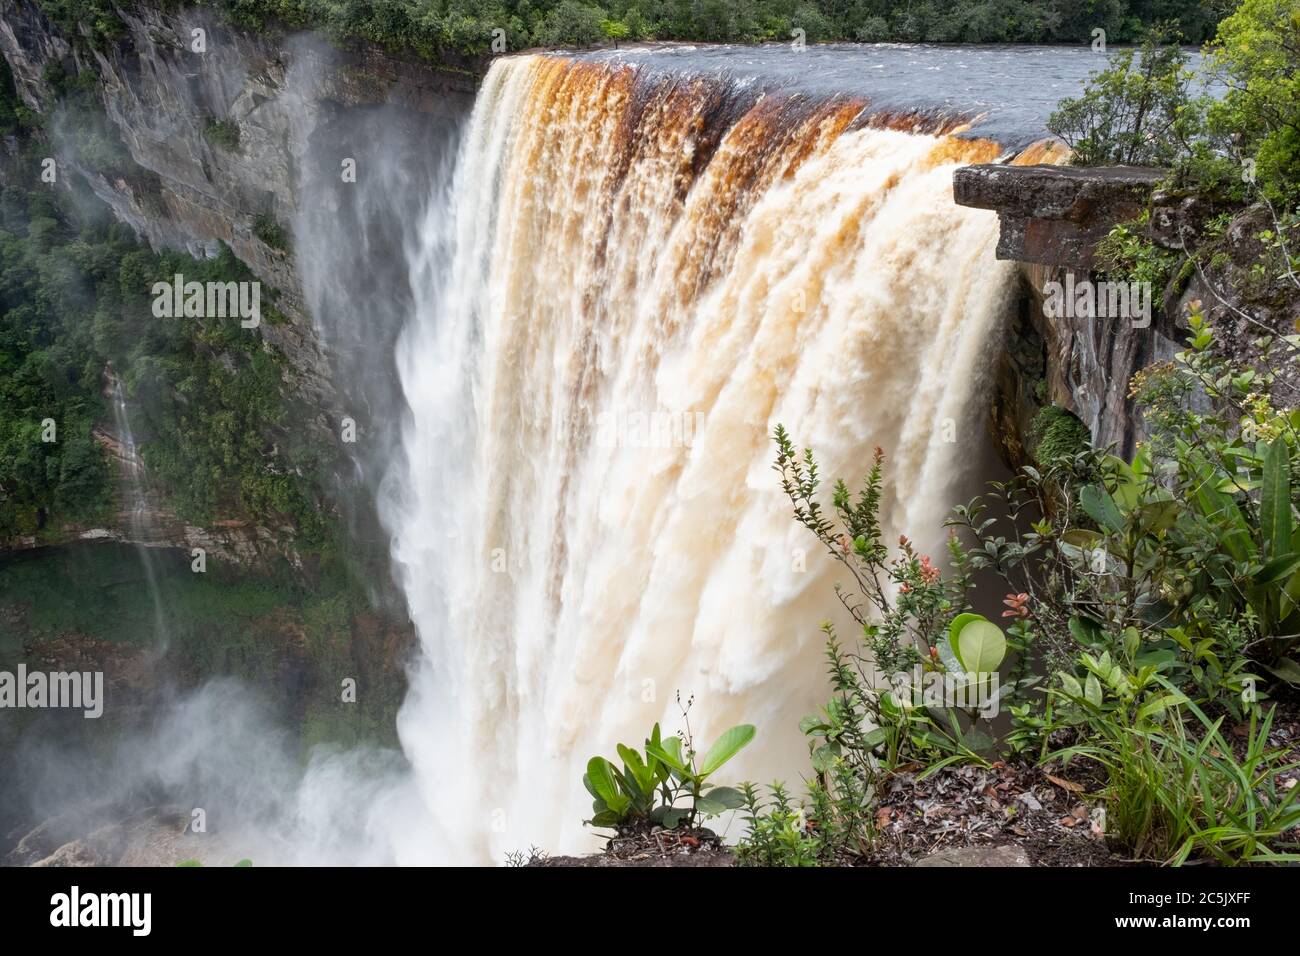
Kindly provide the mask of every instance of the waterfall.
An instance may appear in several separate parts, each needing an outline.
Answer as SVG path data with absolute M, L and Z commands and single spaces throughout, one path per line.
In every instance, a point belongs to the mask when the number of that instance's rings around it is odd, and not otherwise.
M 939 547 L 939 528 L 984 433 L 979 376 L 996 344 L 1011 268 L 995 261 L 996 221 L 952 203 L 953 166 L 994 159 L 997 144 L 956 138 L 944 121 L 872 113 L 863 100 L 770 94 L 718 79 L 652 76 L 624 65 L 528 55 L 494 62 L 475 103 L 451 186 L 431 199 L 409 259 L 416 305 L 397 352 L 409 413 L 385 508 L 398 567 L 424 651 L 398 730 L 451 859 L 487 861 L 532 842 L 554 849 L 591 847 L 580 824 L 591 808 L 580 778 L 588 756 L 640 741 L 655 721 L 679 728 L 676 693 L 695 696 L 694 725 L 706 738 L 735 722 L 758 723 L 760 743 L 736 769 L 752 779 L 797 778 L 804 753 L 797 724 L 825 692 L 818 626 L 835 604 L 833 567 L 792 519 L 772 469 L 771 432 L 779 422 L 821 455 L 826 475 L 863 476 L 877 444 L 890 458 L 883 514 L 888 527 Z
M 138 554 L 153 607 L 154 637 L 159 648 L 166 645 L 168 633 L 163 599 L 151 547 L 158 537 L 148 499 L 145 467 L 136 445 L 121 379 L 115 375 L 111 375 L 113 413 L 116 432 L 121 451 L 120 463 L 126 483 L 127 501 L 130 511 L 129 532 Z
M 740 721 L 756 723 L 760 742 L 735 763 L 735 777 L 796 780 L 807 759 L 797 724 L 825 695 L 819 625 L 833 610 L 835 569 L 793 519 L 771 467 L 776 423 L 819 452 L 825 475 L 857 480 L 880 445 L 889 457 L 883 513 L 887 529 L 939 550 L 942 521 L 985 443 L 983 394 L 1013 272 L 994 260 L 995 218 L 952 204 L 952 169 L 998 155 L 996 143 L 954 137 L 956 121 L 877 113 L 855 98 L 760 91 L 743 82 L 651 74 L 623 65 L 545 55 L 496 60 L 476 98 L 452 180 L 433 192 L 407 257 L 415 303 L 396 352 L 408 413 L 382 507 L 423 653 L 398 728 L 447 860 L 489 862 L 533 842 L 554 851 L 595 847 L 581 825 L 591 806 L 580 780 L 588 756 L 640 741 L 655 721 L 679 729 L 676 693 L 695 696 L 691 725 L 704 738 Z

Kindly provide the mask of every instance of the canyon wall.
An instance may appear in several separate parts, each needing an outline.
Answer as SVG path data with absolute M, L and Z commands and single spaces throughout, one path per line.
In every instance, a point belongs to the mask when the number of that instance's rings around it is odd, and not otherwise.
M 224 242 L 268 288 L 286 322 L 263 322 L 258 334 L 286 357 L 290 388 L 322 409 L 314 426 L 324 441 L 337 442 L 344 401 L 318 326 L 304 298 L 301 273 L 287 238 L 302 211 L 305 169 L 322 140 L 342 142 L 364 114 L 393 108 L 415 127 L 468 114 L 483 65 L 471 59 L 442 67 L 402 58 L 370 45 L 334 46 L 315 36 L 237 31 L 206 10 L 161 10 L 142 3 L 117 8 L 125 31 L 114 40 L 64 33 L 30 0 L 0 0 L 0 51 L 9 63 L 19 95 L 41 118 L 62 179 L 81 177 L 114 214 L 154 247 L 180 249 L 198 257 L 213 257 Z M 104 110 L 130 159 L 109 169 L 80 162 L 52 77 L 95 75 Z M 292 529 L 256 528 L 234 516 L 205 529 L 186 525 L 157 500 L 150 503 L 159 540 L 141 543 L 207 548 L 214 553 L 244 563 L 292 537 Z M 133 540 L 127 512 L 120 506 L 106 527 L 64 529 L 61 535 L 23 538 L 3 543 L 10 548 L 36 547 L 79 537 Z M 95 430 L 115 466 L 121 439 L 110 419 Z

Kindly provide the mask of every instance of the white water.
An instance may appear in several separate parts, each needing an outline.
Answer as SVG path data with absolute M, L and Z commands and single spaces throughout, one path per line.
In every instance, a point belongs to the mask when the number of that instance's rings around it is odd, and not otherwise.
M 695 695 L 692 728 L 707 739 L 736 722 L 755 722 L 760 737 L 728 771 L 737 779 L 797 778 L 805 761 L 797 723 L 824 695 L 819 623 L 835 608 L 833 568 L 791 518 L 773 471 L 770 436 L 777 422 L 818 451 L 827 477 L 859 478 L 878 444 L 890 458 L 883 514 L 888 528 L 937 549 L 940 525 L 984 443 L 982 394 L 1011 271 L 994 260 L 995 219 L 951 203 L 954 165 L 991 158 L 990 145 L 892 129 L 853 128 L 861 103 L 789 104 L 769 98 L 722 121 L 705 117 L 718 91 L 703 82 L 640 88 L 631 70 L 525 56 L 496 61 L 478 96 L 453 179 L 431 196 L 409 261 L 416 304 L 396 356 L 410 413 L 382 509 L 423 651 L 398 728 L 434 826 L 398 839 L 397 858 L 486 863 L 534 843 L 553 852 L 594 847 L 580 823 L 591 807 L 580 780 L 588 756 L 641 740 L 655 720 L 680 728 L 674 691 Z M 653 446 L 608 424 L 654 412 L 696 425 L 692 442 Z M 726 133 L 706 165 L 693 162 L 709 129 Z
M 112 404 L 117 437 L 121 447 L 131 517 L 129 530 L 136 547 L 153 607 L 155 648 L 160 649 L 166 645 L 168 638 L 166 615 L 157 572 L 150 548 L 159 538 L 154 523 L 146 487 L 146 472 L 144 463 L 138 451 L 121 382 L 115 375 L 112 380 L 113 388 Z

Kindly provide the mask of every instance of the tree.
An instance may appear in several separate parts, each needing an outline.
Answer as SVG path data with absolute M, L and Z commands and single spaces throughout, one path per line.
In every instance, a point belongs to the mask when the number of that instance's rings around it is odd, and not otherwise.
M 602 21 L 606 19 L 606 14 L 602 9 L 584 4 L 575 0 L 563 0 L 545 18 L 538 39 L 542 45 L 569 45 L 585 47 L 600 43 L 605 35 L 602 30 Z
M 1242 158 L 1256 161 L 1255 177 L 1261 189 L 1268 198 L 1289 203 L 1300 189 L 1300 9 L 1293 0 L 1246 0 L 1236 12 L 1221 24 L 1218 34 L 1209 51 L 1214 74 L 1228 89 L 1224 97 L 1209 107 L 1208 117 L 1211 131 L 1228 144 L 1228 148 Z
M 1162 36 L 1152 33 L 1139 50 L 1120 50 L 1111 56 L 1108 68 L 1092 75 L 1082 98 L 1063 100 L 1048 121 L 1048 130 L 1061 137 L 1072 149 L 1076 166 L 1111 165 L 1169 166 L 1190 152 L 1192 142 L 1203 128 L 1199 106 L 1188 99 L 1188 90 L 1192 75 L 1186 65 L 1187 55 L 1175 44 L 1164 45 Z

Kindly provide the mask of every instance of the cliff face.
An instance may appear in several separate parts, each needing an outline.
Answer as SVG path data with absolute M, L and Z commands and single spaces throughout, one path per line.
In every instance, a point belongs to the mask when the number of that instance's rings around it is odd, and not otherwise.
M 338 139 L 338 130 L 365 125 L 354 120 L 385 106 L 423 126 L 469 112 L 482 65 L 474 60 L 443 70 L 360 44 L 341 49 L 304 35 L 255 34 L 230 28 L 206 10 L 161 10 L 137 3 L 117 10 L 126 30 L 111 42 L 63 34 L 31 0 L 0 0 L 0 46 L 24 103 L 43 116 L 62 181 L 80 175 L 123 222 L 156 247 L 180 248 L 198 257 L 213 256 L 223 242 L 278 296 L 274 304 L 289 322 L 261 324 L 260 335 L 287 357 L 292 388 L 322 409 L 318 424 L 323 441 L 337 441 L 336 423 L 350 397 L 338 394 L 342 377 L 330 374 L 330 355 L 304 301 L 300 270 L 285 238 L 298 218 L 305 193 L 320 201 L 322 191 L 303 190 L 314 146 Z M 104 110 L 130 158 L 106 170 L 79 162 L 49 77 L 88 73 L 97 77 Z M 164 531 L 164 540 L 146 543 L 202 546 L 246 562 L 293 530 L 253 528 L 233 519 L 208 529 L 187 527 L 156 501 L 154 526 Z M 64 528 L 64 537 L 134 537 L 121 511 L 110 528 Z M 120 440 L 110 420 L 97 429 L 97 439 L 111 452 Z M 19 548 L 58 542 L 47 537 L 7 542 Z
M 337 50 L 304 38 L 254 35 L 228 29 L 204 10 L 120 9 L 126 35 L 99 50 L 59 33 L 31 0 L 0 0 L 0 50 L 9 62 L 21 96 L 35 111 L 49 115 L 55 106 L 45 75 L 51 64 L 60 63 L 71 73 L 92 70 L 102 81 L 104 105 L 136 167 L 126 172 L 76 167 L 115 214 L 153 244 L 211 255 L 222 241 L 265 282 L 282 293 L 278 305 L 292 322 L 262 329 L 268 341 L 284 352 L 308 389 L 327 392 L 324 363 L 305 311 L 292 255 L 266 241 L 262 222 L 288 227 L 296 215 L 303 155 L 311 132 L 322 119 L 343 111 L 393 102 L 422 113 L 445 114 L 470 108 L 475 86 L 474 63 L 459 73 L 405 61 L 373 48 Z M 211 133 L 215 124 L 235 124 L 238 144 L 224 144 Z M 195 52 L 195 30 L 203 30 L 203 52 Z M 59 161 L 77 165 L 69 155 Z
M 1026 440 L 1034 417 L 1045 404 L 1056 404 L 1078 415 L 1100 446 L 1113 446 L 1120 456 L 1130 456 L 1145 433 L 1141 418 L 1127 394 L 1131 378 L 1142 366 L 1171 357 L 1179 348 L 1178 303 L 1162 302 L 1160 290 L 1153 290 L 1148 316 L 1089 315 L 1049 309 L 1049 292 L 1056 283 L 1063 291 L 1091 279 L 1097 244 L 1116 224 L 1133 220 L 1145 210 L 1163 171 L 1132 168 L 1081 169 L 1077 167 L 981 165 L 958 170 L 954 178 L 954 198 L 959 204 L 998 211 L 1001 227 L 997 257 L 1021 263 L 1022 287 L 1017 319 L 1000 365 L 992 429 L 1006 460 L 1013 465 L 1030 460 Z

